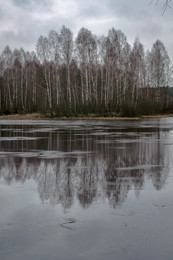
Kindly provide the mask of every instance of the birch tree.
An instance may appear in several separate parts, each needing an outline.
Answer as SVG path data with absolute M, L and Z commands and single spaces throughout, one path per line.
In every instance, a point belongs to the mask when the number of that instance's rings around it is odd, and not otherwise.
M 163 43 L 158 40 L 154 43 L 152 49 L 145 52 L 142 44 L 137 37 L 132 47 L 127 41 L 126 37 L 121 31 L 114 28 L 110 29 L 107 36 L 96 36 L 91 31 L 86 28 L 81 28 L 76 37 L 75 41 L 73 41 L 73 34 L 70 29 L 63 26 L 59 32 L 52 30 L 48 33 L 48 36 L 40 36 L 36 45 L 36 53 L 25 51 L 24 48 L 12 50 L 7 45 L 0 55 L 0 113 L 10 113 L 23 111 L 48 113 L 61 116 L 73 115 L 93 113 L 102 114 L 110 113 L 124 115 L 136 115 L 141 108 L 141 104 L 147 107 L 146 111 L 150 112 L 150 107 L 156 106 L 154 112 L 164 111 L 167 106 L 171 107 L 172 103 L 171 94 L 168 93 L 168 87 L 171 86 L 171 77 L 172 69 L 170 59 Z
M 12 111 L 13 109 L 13 102 L 12 98 L 13 92 L 13 88 L 11 84 L 12 76 L 11 70 L 12 66 L 12 52 L 9 46 L 7 45 L 4 49 L 1 56 L 2 70 L 3 79 L 5 84 L 4 83 L 4 88 L 5 89 L 1 90 L 1 98 L 3 94 L 3 100 L 2 102 L 4 103 L 5 109 Z
M 41 75 L 41 79 L 42 81 L 41 86 L 46 88 L 47 98 L 51 115 L 52 113 L 52 94 L 51 75 L 51 69 L 50 65 L 51 57 L 51 52 L 48 38 L 43 36 L 40 36 L 37 43 L 36 48 L 37 55 L 41 63 L 41 69 L 43 72 L 43 80 Z
M 157 40 L 153 45 L 152 49 L 151 50 L 151 56 L 150 60 L 151 64 L 150 63 L 151 79 L 151 86 L 152 88 L 156 88 L 158 91 L 157 90 L 156 102 L 160 103 L 161 99 L 161 89 L 169 85 L 169 77 L 170 63 L 170 59 L 165 48 L 164 44 L 159 40 Z
M 70 72 L 70 64 L 72 60 L 73 56 L 74 45 L 73 42 L 73 34 L 70 29 L 69 29 L 64 26 L 62 26 L 60 33 L 61 48 L 62 62 L 65 64 L 66 68 L 66 79 L 67 83 L 66 90 L 67 88 L 66 95 L 66 99 L 67 103 L 69 106 L 69 112 L 71 112 L 72 93 L 71 85 Z
M 81 77 L 82 97 L 82 103 L 86 105 L 87 108 L 89 106 L 88 105 L 92 98 L 92 95 L 94 95 L 96 100 L 97 99 L 96 86 L 92 73 L 92 66 L 94 62 L 94 58 L 96 50 L 96 41 L 94 37 L 91 32 L 87 29 L 85 28 L 81 28 L 77 36 L 76 41 L 76 45 L 78 60 L 80 69 Z
M 60 50 L 61 44 L 61 40 L 60 36 L 57 31 L 52 30 L 49 32 L 48 39 L 49 43 L 50 59 L 53 63 L 53 95 L 54 99 L 56 96 L 56 103 L 57 107 L 59 105 L 60 97 L 60 66 L 62 61 L 61 60 Z
M 135 40 L 131 53 L 131 59 L 130 57 L 131 65 L 131 88 L 132 97 L 131 102 L 133 103 L 137 102 L 142 88 L 144 88 L 145 80 L 145 63 L 144 48 L 142 44 L 140 42 L 138 36 Z

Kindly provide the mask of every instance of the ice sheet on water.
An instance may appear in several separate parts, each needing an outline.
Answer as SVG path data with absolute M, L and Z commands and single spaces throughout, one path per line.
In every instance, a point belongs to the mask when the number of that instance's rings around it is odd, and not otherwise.
M 18 157 L 27 158 L 25 157 L 31 158 L 36 157 L 38 156 L 38 152 L 6 152 L 0 151 L 0 158 L 9 157 Z
M 48 159 L 61 158 L 66 158 L 68 156 L 78 156 L 83 154 L 87 154 L 90 152 L 80 151 L 73 151 L 69 152 L 53 151 L 43 151 L 39 152 L 39 153 L 37 157 L 40 158 Z
M 22 141 L 35 140 L 42 139 L 42 137 L 36 137 L 22 136 L 15 136 L 11 137 L 0 137 L 0 142 L 5 141 Z
M 56 130 L 56 128 L 48 127 L 46 128 L 41 128 L 31 129 L 26 132 L 29 133 L 40 133 L 38 132 L 48 133 Z

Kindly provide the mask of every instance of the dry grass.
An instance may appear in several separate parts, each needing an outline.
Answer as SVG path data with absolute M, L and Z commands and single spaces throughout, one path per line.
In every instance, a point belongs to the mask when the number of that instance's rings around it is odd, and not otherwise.
M 79 117 L 73 117 L 67 118 L 63 118 L 61 119 L 76 120 L 138 120 L 141 118 L 139 117 L 119 117 L 111 116 L 113 117 L 107 116 L 109 117 L 94 116 L 81 116 Z
M 173 117 L 173 114 L 166 114 L 164 115 L 153 115 L 141 116 L 141 118 L 160 118 Z
M 160 118 L 169 117 L 173 117 L 173 114 L 159 115 L 152 115 L 137 117 L 122 117 L 111 116 L 106 117 L 98 116 L 91 115 L 93 116 L 87 116 L 69 117 L 52 117 L 49 115 L 37 113 L 34 113 L 30 114 L 20 114 L 2 115 L 0 116 L 0 120 L 47 120 L 51 119 L 58 120 L 139 120 L 143 118 Z
M 46 119 L 46 115 L 45 115 L 38 113 L 34 113 L 30 114 L 18 114 L 2 115 L 0 116 L 0 120 L 35 120 Z

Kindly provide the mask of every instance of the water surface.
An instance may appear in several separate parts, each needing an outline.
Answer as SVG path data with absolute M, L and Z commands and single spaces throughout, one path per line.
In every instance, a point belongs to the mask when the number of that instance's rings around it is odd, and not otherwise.
M 148 259 L 167 260 L 173 260 L 173 220 L 173 122 L 173 118 L 163 118 L 161 119 L 145 119 L 137 121 L 26 121 L 19 120 L 15 121 L 0 120 L 0 255 L 2 260 L 24 260 L 36 259 L 49 260 L 60 259 L 73 260 L 84 259 L 100 260 L 104 259 L 111 260 L 144 260 Z

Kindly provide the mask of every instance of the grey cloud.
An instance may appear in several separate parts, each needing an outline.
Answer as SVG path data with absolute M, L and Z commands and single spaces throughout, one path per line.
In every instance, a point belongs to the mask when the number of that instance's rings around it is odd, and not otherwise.
M 0 20 L 2 20 L 4 18 L 5 14 L 0 8 Z
M 132 45 L 136 36 L 139 35 L 141 41 L 147 48 L 152 46 L 152 42 L 158 38 L 162 40 L 168 48 L 172 48 L 172 40 L 170 36 L 172 33 L 172 13 L 168 9 L 163 18 L 161 10 L 161 5 L 156 7 L 154 5 L 148 6 L 149 0 L 140 1 L 138 0 L 70 0 L 8 0 L 6 3 L 5 1 L 1 4 L 0 15 L 0 35 L 1 43 L 0 47 L 8 44 L 13 47 L 18 47 L 22 45 L 25 49 L 35 49 L 35 45 L 37 40 L 40 35 L 48 35 L 49 30 L 53 29 L 54 30 L 59 31 L 62 25 L 64 24 L 71 29 L 75 35 L 81 27 L 86 27 L 96 34 L 107 34 L 108 30 L 113 27 L 122 30 Z
M 37 6 L 47 7 L 51 5 L 52 2 L 53 4 L 53 1 L 47 0 L 13 0 L 14 5 L 20 7 L 24 8 L 25 9 L 29 9 L 34 7 Z
M 84 8 L 84 9 L 80 11 L 80 16 L 83 17 L 89 17 L 87 18 L 94 17 L 99 17 L 105 14 L 104 11 L 99 9 L 95 10 L 96 9 L 92 7 L 94 6 L 90 6 L 86 8 Z
M 102 4 L 101 5 L 99 1 L 92 1 L 90 2 L 89 3 L 89 4 L 85 2 L 84 3 L 82 2 L 78 4 L 79 6 L 79 15 L 82 17 L 95 17 L 95 18 L 97 17 L 104 16 L 106 15 L 105 4 L 106 3 Z
M 140 5 L 139 2 L 139 0 L 127 1 L 116 0 L 118 1 L 109 0 L 111 1 L 107 1 L 107 7 L 110 11 L 112 14 L 116 15 L 121 18 L 124 19 L 131 21 L 139 22 L 140 21 L 146 21 L 151 15 L 151 9 L 148 7 L 147 2 L 149 1 L 140 1 Z
M 0 38 L 2 39 L 1 42 L 1 52 L 5 47 L 5 46 L 9 45 L 12 49 L 16 48 L 16 41 L 18 42 L 18 46 L 17 46 L 19 49 L 20 41 L 18 38 L 17 39 L 15 33 L 12 31 L 4 31 L 0 33 Z

